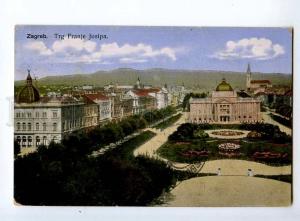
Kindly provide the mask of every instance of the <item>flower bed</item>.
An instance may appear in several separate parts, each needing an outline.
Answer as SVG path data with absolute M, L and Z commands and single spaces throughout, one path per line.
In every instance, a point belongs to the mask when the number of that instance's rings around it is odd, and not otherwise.
M 228 152 L 234 151 L 238 149 L 240 149 L 240 145 L 235 143 L 231 143 L 227 142 L 228 143 L 223 143 L 218 145 L 219 150 L 226 151 L 230 151 Z
M 212 134 L 222 136 L 239 136 L 244 134 L 243 132 L 237 131 L 226 130 L 224 131 L 213 131 Z

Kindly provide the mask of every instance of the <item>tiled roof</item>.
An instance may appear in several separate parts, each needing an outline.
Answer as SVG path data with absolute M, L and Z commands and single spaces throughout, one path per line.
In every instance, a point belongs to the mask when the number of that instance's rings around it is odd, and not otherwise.
M 251 80 L 251 83 L 254 84 L 259 84 L 263 83 L 267 84 L 271 84 L 272 83 L 268 80 Z
M 158 88 L 152 88 L 148 89 L 137 89 L 133 91 L 136 95 L 141 97 L 148 96 L 149 96 L 149 93 L 156 93 L 160 91 L 160 89 Z

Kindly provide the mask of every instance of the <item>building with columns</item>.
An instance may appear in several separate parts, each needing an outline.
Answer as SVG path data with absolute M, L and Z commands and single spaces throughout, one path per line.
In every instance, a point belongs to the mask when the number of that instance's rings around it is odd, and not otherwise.
M 190 106 L 189 121 L 192 123 L 253 123 L 261 121 L 260 104 L 260 100 L 251 97 L 247 98 L 238 97 L 237 92 L 232 89 L 231 85 L 227 83 L 224 78 L 221 83 L 217 86 L 215 91 L 212 92 L 210 97 L 204 98 L 190 98 Z

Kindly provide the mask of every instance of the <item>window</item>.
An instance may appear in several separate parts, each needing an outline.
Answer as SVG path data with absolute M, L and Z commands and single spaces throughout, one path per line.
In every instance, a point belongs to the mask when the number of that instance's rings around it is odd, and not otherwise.
M 26 145 L 26 136 L 23 136 L 22 139 L 22 146 L 25 147 Z
M 37 112 L 35 114 L 37 119 L 38 117 L 39 119 L 39 112 Z
M 20 146 L 21 142 L 21 137 L 19 135 L 17 138 L 17 142 Z
M 43 118 L 46 118 L 47 116 L 47 112 L 43 112 L 42 115 Z
M 16 114 L 16 118 L 20 118 L 20 113 L 18 111 Z
M 36 123 L 36 131 L 39 131 L 39 123 Z
M 18 121 L 17 126 L 17 131 L 20 131 L 21 127 L 20 123 Z
M 53 123 L 53 131 L 57 131 L 57 123 Z
M 32 137 L 30 135 L 28 138 L 28 147 L 31 147 L 32 145 Z
M 28 131 L 31 131 L 31 123 L 28 123 Z
M 28 118 L 31 118 L 31 112 L 28 112 L 27 114 Z
M 57 112 L 53 112 L 53 118 L 57 118 Z
M 22 127 L 23 131 L 26 131 L 26 123 L 22 123 Z
M 43 136 L 43 145 L 47 145 L 47 137 L 45 136 Z
M 43 123 L 43 131 L 46 131 L 46 123 Z
M 40 144 L 40 137 L 38 135 L 36 138 L 36 146 L 37 148 Z
M 22 113 L 22 118 L 25 118 L 25 113 Z

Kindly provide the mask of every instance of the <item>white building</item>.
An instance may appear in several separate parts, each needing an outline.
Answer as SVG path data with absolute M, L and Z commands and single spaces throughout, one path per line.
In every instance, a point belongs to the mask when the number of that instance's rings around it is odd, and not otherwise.
M 238 97 L 236 91 L 234 91 L 230 85 L 223 79 L 221 83 L 217 87 L 215 91 L 213 91 L 211 97 L 205 98 L 190 98 L 190 108 L 189 121 L 192 123 L 250 123 L 261 122 L 261 117 L 260 106 L 261 100 L 254 98 L 246 98 Z
M 97 105 L 91 103 L 89 104 L 70 96 L 56 96 L 40 97 L 39 91 L 33 85 L 30 73 L 28 73 L 26 86 L 21 90 L 17 97 L 14 107 L 14 139 L 20 144 L 21 148 L 35 148 L 42 144 L 47 145 L 52 141 L 59 142 L 65 136 L 74 131 L 82 129 L 89 126 L 93 126 L 97 125 L 98 112 Z

